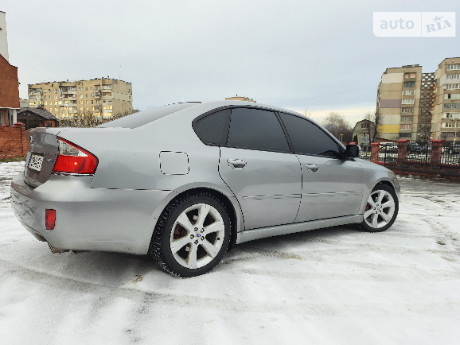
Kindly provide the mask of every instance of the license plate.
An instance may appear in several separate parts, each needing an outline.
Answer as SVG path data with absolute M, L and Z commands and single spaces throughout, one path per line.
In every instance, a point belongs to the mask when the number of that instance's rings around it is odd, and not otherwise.
M 40 171 L 41 171 L 43 160 L 43 156 L 34 154 L 32 154 L 28 165 L 28 168 L 33 170 Z

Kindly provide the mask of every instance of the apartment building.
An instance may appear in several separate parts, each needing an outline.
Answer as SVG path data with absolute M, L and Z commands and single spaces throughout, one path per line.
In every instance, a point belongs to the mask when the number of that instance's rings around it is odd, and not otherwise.
M 131 83 L 120 80 L 108 78 L 97 78 L 95 79 L 74 81 L 48 82 L 32 84 L 28 85 L 29 105 L 32 108 L 41 107 L 47 110 L 59 119 L 61 119 L 79 114 L 89 114 L 99 117 L 110 117 L 118 115 L 131 113 L 133 109 L 132 102 L 132 87 Z
M 380 116 L 378 130 L 379 136 L 390 140 L 407 139 L 412 141 L 427 142 L 430 138 L 434 139 L 455 140 L 460 137 L 460 58 L 446 58 L 439 65 L 435 73 L 423 73 L 421 65 L 410 65 L 388 68 L 382 75 L 377 94 L 377 112 Z
M 229 97 L 225 98 L 225 100 L 234 100 L 250 102 L 256 103 L 257 102 L 253 99 L 248 97 L 241 96 L 235 95 L 237 96 Z
M 418 122 L 420 114 L 420 101 L 422 73 L 422 67 L 418 65 L 407 65 L 407 66 L 387 68 L 382 77 L 378 89 L 377 108 L 380 118 L 378 129 L 379 136 L 383 137 L 390 140 L 395 140 L 401 138 L 416 140 Z
M 460 140 L 460 57 L 444 59 L 439 65 L 435 75 L 438 82 L 436 95 L 434 105 L 432 124 L 432 131 L 435 138 L 447 141 L 455 141 Z

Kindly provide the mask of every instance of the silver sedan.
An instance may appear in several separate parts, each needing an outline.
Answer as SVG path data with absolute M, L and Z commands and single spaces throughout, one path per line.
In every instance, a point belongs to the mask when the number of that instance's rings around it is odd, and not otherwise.
M 385 168 L 359 159 L 357 146 L 344 146 L 322 127 L 305 117 L 287 110 L 258 104 L 235 101 L 202 103 L 179 103 L 131 115 L 105 124 L 97 128 L 37 128 L 30 131 L 30 142 L 25 171 L 14 179 L 11 186 L 12 205 L 18 219 L 36 238 L 48 243 L 53 252 L 72 250 L 110 251 L 150 255 L 166 272 L 183 277 L 196 276 L 207 272 L 217 265 L 227 250 L 237 243 L 273 236 L 346 224 L 359 224 L 364 230 L 373 232 L 386 230 L 393 224 L 398 212 L 399 185 L 393 173 Z

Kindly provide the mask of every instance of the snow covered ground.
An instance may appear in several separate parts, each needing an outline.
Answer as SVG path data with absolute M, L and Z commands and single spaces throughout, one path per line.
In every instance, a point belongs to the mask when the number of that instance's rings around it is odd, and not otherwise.
M 0 163 L 0 344 L 305 344 L 460 344 L 460 184 L 401 178 L 402 188 L 400 214 L 394 226 L 385 233 L 370 234 L 358 231 L 352 227 L 342 227 L 309 232 L 256 241 L 236 246 L 218 267 L 209 274 L 192 279 L 178 279 L 165 274 L 146 257 L 107 253 L 51 254 L 46 244 L 37 241 L 17 222 L 9 204 L 9 180 L 22 169 L 23 163 Z

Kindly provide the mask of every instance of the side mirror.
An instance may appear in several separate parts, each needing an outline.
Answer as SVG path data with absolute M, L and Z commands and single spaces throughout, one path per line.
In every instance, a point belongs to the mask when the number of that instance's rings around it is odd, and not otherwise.
M 359 155 L 360 149 L 358 145 L 350 144 L 348 145 L 347 145 L 345 154 L 346 158 L 355 158 L 359 157 Z

